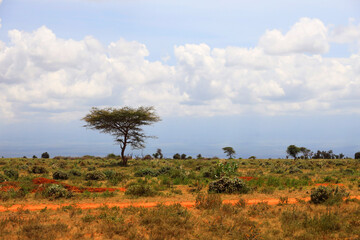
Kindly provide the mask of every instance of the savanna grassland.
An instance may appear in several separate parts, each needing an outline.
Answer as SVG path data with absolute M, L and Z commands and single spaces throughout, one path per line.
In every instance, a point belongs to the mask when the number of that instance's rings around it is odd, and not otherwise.
M 360 201 L 354 197 L 360 195 L 360 161 L 351 159 L 318 159 L 314 160 L 266 159 L 199 159 L 177 160 L 169 159 L 129 160 L 127 167 L 121 166 L 121 159 L 85 156 L 80 158 L 58 157 L 51 159 L 28 159 L 22 158 L 0 159 L 0 204 L 3 210 L 0 214 L 0 239 L 360 239 Z M 128 204 L 157 203 L 151 208 L 128 206 Z M 35 212 L 28 206 L 45 206 Z M 188 209 L 183 202 L 194 203 Z M 54 211 L 48 206 L 58 206 Z M 19 206 L 15 212 L 12 206 Z M 124 208 L 118 204 L 127 204 Z

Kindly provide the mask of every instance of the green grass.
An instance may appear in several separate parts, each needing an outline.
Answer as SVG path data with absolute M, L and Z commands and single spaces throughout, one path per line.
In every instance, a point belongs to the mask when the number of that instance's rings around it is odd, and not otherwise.
M 360 161 L 351 159 L 341 160 L 312 159 L 308 160 L 299 159 L 295 161 L 291 159 L 234 159 L 230 160 L 218 159 L 198 159 L 176 160 L 171 159 L 137 160 L 129 160 L 129 167 L 120 167 L 118 159 L 87 156 L 82 158 L 58 157 L 51 159 L 25 159 L 21 158 L 7 159 L 1 159 L 0 173 L 10 181 L 18 181 L 24 194 L 7 193 L 0 198 L 4 201 L 11 199 L 33 198 L 33 194 L 29 194 L 35 186 L 31 183 L 32 178 L 41 177 L 51 178 L 54 172 L 60 170 L 69 174 L 69 180 L 60 180 L 78 187 L 120 187 L 129 186 L 141 180 L 146 180 L 155 195 L 173 194 L 173 189 L 182 185 L 189 186 L 192 193 L 197 193 L 206 191 L 210 182 L 225 176 L 233 177 L 246 176 L 251 176 L 256 178 L 246 182 L 252 193 L 261 193 L 270 195 L 278 191 L 287 191 L 302 190 L 310 192 L 313 183 L 342 183 L 353 191 L 357 191 L 360 187 L 359 179 L 360 175 Z M 86 173 L 93 172 L 100 172 L 106 177 L 99 180 L 86 180 Z M 91 195 L 86 194 L 75 194 L 75 198 L 93 197 L 102 197 L 102 195 Z M 35 173 L 40 169 L 47 171 L 43 173 Z M 9 175 L 5 176 L 5 169 Z M 9 168 L 14 172 L 8 172 Z M 112 195 L 105 193 L 107 197 Z

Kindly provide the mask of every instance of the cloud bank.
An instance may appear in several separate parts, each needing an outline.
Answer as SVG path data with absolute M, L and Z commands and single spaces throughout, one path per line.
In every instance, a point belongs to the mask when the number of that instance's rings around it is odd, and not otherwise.
M 1 24 L 2 20 L 0 17 L 0 29 L 2 26 L 2 22 Z M 2 4 L 2 0 L 0 0 L 0 6 Z
M 0 41 L 0 119 L 11 121 L 37 117 L 64 120 L 78 119 L 93 106 L 154 105 L 162 116 L 195 115 L 205 116 L 216 115 L 259 114 L 273 115 L 275 114 L 360 113 L 360 48 L 355 47 L 351 56 L 346 58 L 331 58 L 320 55 L 329 51 L 332 42 L 360 46 L 360 26 L 353 23 L 342 27 L 327 27 L 318 19 L 302 18 L 285 33 L 275 29 L 266 31 L 254 48 L 246 48 L 231 46 L 224 48 L 211 48 L 206 44 L 187 44 L 174 47 L 175 65 L 167 65 L 162 62 L 146 60 L 150 54 L 145 45 L 138 42 L 122 39 L 105 46 L 93 37 L 89 36 L 80 41 L 58 38 L 51 30 L 44 26 L 32 32 L 13 30 L 9 31 L 10 42 L 6 44 Z

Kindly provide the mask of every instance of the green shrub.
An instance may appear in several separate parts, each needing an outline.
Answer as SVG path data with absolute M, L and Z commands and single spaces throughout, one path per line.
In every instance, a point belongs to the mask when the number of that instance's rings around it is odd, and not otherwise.
M 57 165 L 58 165 L 59 168 L 64 169 L 66 168 L 67 164 L 67 162 L 65 161 L 59 161 Z
M 125 192 L 125 195 L 137 196 L 138 197 L 142 196 L 145 197 L 149 197 L 157 195 L 157 194 L 150 186 L 143 184 L 135 184 L 130 186 L 129 186 Z
M 349 175 L 353 175 L 355 172 L 355 170 L 351 169 L 347 168 L 349 169 L 345 169 L 344 172 L 345 174 Z
M 167 174 L 173 169 L 170 167 L 164 167 L 160 168 L 157 172 L 158 172 L 158 175 L 162 175 Z
M 336 204 L 342 202 L 344 197 L 348 197 L 349 193 L 346 192 L 344 188 L 341 188 L 337 187 L 334 189 L 332 189 L 328 187 L 320 186 L 312 191 L 311 194 L 311 202 L 315 204 L 319 204 L 324 203 L 331 205 Z
M 86 169 L 89 171 L 95 171 L 96 169 L 96 167 L 92 166 L 90 166 Z
M 65 180 L 69 178 L 67 177 L 69 177 L 67 173 L 62 171 L 57 171 L 53 173 L 53 179 L 60 180 Z
M 92 222 L 96 219 L 95 216 L 87 214 L 85 216 L 81 218 L 84 223 L 91 223 Z
M 116 185 L 122 181 L 126 178 L 126 175 L 122 173 L 113 171 L 114 170 L 106 170 L 105 172 L 104 170 L 104 175 L 105 173 L 106 177 L 112 185 Z
M 211 167 L 206 169 L 202 172 L 202 176 L 205 178 L 207 178 L 216 179 L 216 175 L 215 170 L 213 167 Z
M 190 178 L 194 178 L 194 174 L 192 172 L 188 172 L 182 169 L 178 168 L 174 168 L 170 170 L 168 174 L 169 174 L 169 176 L 173 181 L 171 182 L 175 185 L 183 184 L 188 184 L 191 182 L 190 179 Z
M 113 154 L 115 153 L 111 153 L 107 155 L 106 158 L 109 159 L 119 159 L 122 157 L 118 155 Z
M 330 176 L 326 176 L 323 178 L 323 182 L 326 182 L 324 183 L 329 182 L 335 182 L 335 179 Z
M 315 189 L 311 192 L 311 197 L 310 195 L 311 201 L 312 203 L 317 204 L 323 203 L 329 199 L 331 197 L 332 191 L 330 188 L 322 186 L 319 186 L 319 187 Z
M 275 167 L 271 168 L 270 172 L 273 173 L 279 174 L 283 174 L 285 172 L 284 169 L 283 169 L 280 167 Z
M 20 189 L 26 193 L 24 194 L 27 194 L 31 192 L 35 187 L 34 183 L 30 180 L 32 180 L 32 177 L 30 176 L 25 176 L 27 177 L 22 177 L 19 182 Z
M 354 156 L 355 159 L 360 159 L 360 152 L 356 152 Z
M 220 179 L 215 181 L 214 181 L 209 184 L 209 190 L 207 190 L 211 193 L 248 193 L 250 190 L 248 186 L 247 186 L 245 182 L 237 178 L 235 178 L 231 179 L 227 177 L 224 177 Z
M 25 165 L 20 165 L 19 164 L 18 169 L 23 170 L 28 170 L 29 168 L 29 166 Z
M 145 169 L 141 169 L 135 172 L 134 176 L 137 177 L 151 176 L 156 177 L 154 176 L 158 176 L 158 171 L 154 170 L 155 169 L 143 168 Z
M 0 191 L 0 200 L 2 201 L 6 201 L 12 199 L 20 199 L 25 197 L 27 193 L 23 189 L 17 190 L 11 189 L 7 191 Z
M 298 173 L 302 173 L 302 171 L 297 167 L 291 166 L 289 169 L 289 173 L 292 174 Z
M 50 156 L 48 152 L 44 152 L 43 154 L 42 152 L 41 158 L 50 158 Z
M 85 176 L 85 180 L 94 180 L 99 181 L 104 180 L 106 179 L 106 175 L 103 172 L 99 171 L 94 171 L 92 172 L 88 172 Z
M 269 176 L 266 180 L 266 182 L 265 182 L 268 187 L 277 187 L 281 186 L 281 179 L 279 177 Z
M 30 171 L 30 173 L 39 174 L 41 174 L 48 173 L 47 169 L 45 167 L 41 166 L 38 166 L 36 165 L 32 167 Z
M 69 172 L 70 175 L 75 176 L 81 176 L 82 174 L 79 170 L 73 169 L 72 168 Z
M 17 180 L 19 177 L 19 172 L 17 170 L 11 169 L 5 169 L 4 171 L 4 175 L 10 178 L 11 179 Z
M 331 205 L 338 204 L 342 202 L 343 202 L 343 198 L 349 197 L 349 192 L 346 192 L 345 188 L 344 187 L 338 188 L 340 187 L 336 187 L 333 191 L 333 193 L 331 197 L 326 203 L 326 204 Z
M 149 155 L 144 156 L 143 160 L 152 160 L 152 159 L 151 155 L 147 154 Z
M 55 184 L 50 184 L 48 185 L 47 185 L 42 193 L 43 196 L 50 199 L 50 200 L 62 198 L 70 198 L 74 195 L 66 189 L 61 185 Z
M 224 176 L 228 176 L 228 177 L 235 174 L 238 168 L 238 164 L 235 162 L 230 162 L 232 163 L 226 162 L 224 163 L 218 163 L 215 167 L 211 167 L 207 169 L 203 172 L 203 177 L 214 179 L 218 179 Z
M 116 172 L 110 169 L 108 169 L 102 172 L 105 174 L 105 175 L 107 179 L 108 179 L 112 178 L 115 174 Z

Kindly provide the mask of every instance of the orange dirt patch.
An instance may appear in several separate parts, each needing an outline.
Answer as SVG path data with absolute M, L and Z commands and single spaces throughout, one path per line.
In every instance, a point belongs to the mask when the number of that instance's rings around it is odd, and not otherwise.
M 132 206 L 135 207 L 144 207 L 146 208 L 155 207 L 160 204 L 166 205 L 179 204 L 186 208 L 190 208 L 195 207 L 195 201 L 185 201 L 181 202 L 173 201 L 168 201 L 166 202 L 147 202 L 125 203 L 83 203 L 73 204 L 72 206 L 82 209 L 93 209 L 102 207 L 106 206 L 107 207 L 115 207 L 124 208 Z M 22 210 L 37 211 L 41 210 L 45 208 L 49 210 L 55 210 L 65 206 L 69 206 L 72 204 L 33 204 L 23 205 L 17 204 L 9 207 L 1 206 L 0 204 L 0 212 L 10 211 L 14 212 Z M 261 203 L 266 203 L 269 205 L 276 205 L 281 203 L 280 199 L 270 198 L 268 199 L 251 199 L 246 201 L 246 204 L 251 205 Z M 287 200 L 287 204 L 296 204 L 300 200 L 308 201 L 311 199 L 309 197 L 300 199 L 294 198 L 290 198 Z M 223 203 L 226 204 L 230 204 L 234 205 L 238 203 L 239 200 L 224 200 Z M 353 196 L 352 199 L 359 199 L 360 201 L 360 196 Z

